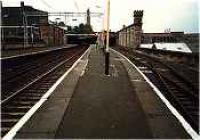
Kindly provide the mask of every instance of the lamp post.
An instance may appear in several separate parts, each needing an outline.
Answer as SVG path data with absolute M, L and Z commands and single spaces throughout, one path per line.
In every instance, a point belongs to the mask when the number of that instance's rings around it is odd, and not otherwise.
M 31 48 L 33 48 L 34 36 L 33 30 L 33 26 L 35 26 L 33 23 L 31 26 Z
M 107 29 L 106 39 L 106 43 L 105 58 L 105 74 L 108 75 L 109 75 L 109 55 L 110 57 L 109 50 L 109 31 L 110 17 L 110 0 L 107 0 L 107 27 L 106 31 Z
M 1 51 L 2 49 L 3 44 L 2 46 L 3 42 L 2 44 L 3 40 L 3 36 L 2 25 L 2 13 L 1 15 L 2 11 L 2 1 L 0 1 L 0 15 L 1 13 L 0 18 L 0 46 L 1 48 L 0 47 Z M 1 55 L 1 54 L 0 53 L 0 55 Z
M 26 45 L 26 19 L 25 14 L 24 5 L 25 4 L 21 3 L 22 11 L 23 18 L 23 22 L 24 36 L 24 40 L 23 49 L 25 49 Z

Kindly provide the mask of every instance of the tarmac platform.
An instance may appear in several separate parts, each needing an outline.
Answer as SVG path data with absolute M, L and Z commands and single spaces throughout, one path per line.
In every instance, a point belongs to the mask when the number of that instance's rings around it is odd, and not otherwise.
M 46 138 L 57 139 L 80 138 L 88 139 L 103 138 L 136 139 L 141 138 L 145 139 L 150 138 L 165 138 L 167 139 L 174 138 L 178 139 L 183 138 L 191 138 L 174 115 L 169 110 L 161 100 L 155 93 L 155 92 L 136 69 L 125 59 L 119 55 L 115 51 L 111 51 L 110 56 L 110 76 L 104 75 L 104 55 L 102 51 L 97 49 L 92 46 L 85 55 L 84 55 L 73 69 L 57 87 L 46 101 L 17 133 L 15 138 Z
M 4 59 L 16 57 L 28 55 L 31 55 L 43 52 L 52 51 L 65 48 L 69 48 L 77 46 L 76 44 L 66 44 L 68 45 L 59 46 L 43 47 L 36 47 L 36 46 L 29 48 L 25 48 L 9 49 L 1 50 L 1 59 Z

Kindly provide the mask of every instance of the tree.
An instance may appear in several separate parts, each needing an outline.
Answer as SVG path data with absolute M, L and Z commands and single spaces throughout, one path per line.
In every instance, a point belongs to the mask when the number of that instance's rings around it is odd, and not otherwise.
M 91 26 L 86 24 L 81 23 L 81 24 L 78 25 L 80 26 L 75 26 L 74 28 L 70 30 L 68 28 L 68 32 L 70 33 L 79 34 L 88 34 L 93 33 L 93 30 Z
M 84 30 L 84 32 L 90 34 L 88 33 L 93 33 L 93 30 L 91 26 L 86 24 Z
M 73 33 L 78 34 L 80 31 L 79 27 L 77 26 L 75 26 L 72 31 Z
M 65 27 L 66 26 L 64 22 L 59 22 L 58 25 L 59 26 Z
M 80 25 L 79 23 L 79 33 L 84 33 L 84 30 L 85 26 L 82 22 Z
M 68 31 L 72 31 L 72 27 L 71 26 L 67 26 L 68 30 Z

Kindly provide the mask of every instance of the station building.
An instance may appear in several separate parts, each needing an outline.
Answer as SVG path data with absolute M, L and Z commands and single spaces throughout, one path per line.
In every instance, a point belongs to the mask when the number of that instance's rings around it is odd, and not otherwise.
M 137 10 L 135 11 L 134 12 L 134 23 L 126 27 L 127 26 L 123 26 L 123 28 L 119 31 L 116 33 L 117 38 L 116 40 L 117 44 L 121 46 L 125 46 L 129 48 L 135 48 L 139 47 L 140 43 L 141 43 L 142 31 L 142 22 L 143 14 L 143 10 Z

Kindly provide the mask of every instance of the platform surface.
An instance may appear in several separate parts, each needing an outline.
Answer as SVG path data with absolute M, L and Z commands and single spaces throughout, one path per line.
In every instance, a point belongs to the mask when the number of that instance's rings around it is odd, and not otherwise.
M 142 108 L 133 88 L 132 87 L 125 69 L 117 56 L 111 54 L 111 62 L 110 76 L 104 75 L 104 59 L 102 51 L 96 51 L 92 48 L 87 69 L 84 75 L 80 78 L 72 98 L 63 118 L 63 120 L 56 134 L 56 138 L 139 138 L 143 135 L 143 138 L 151 138 L 152 136 Z
M 67 44 L 69 45 L 60 46 L 44 47 L 39 47 L 35 46 L 32 48 L 23 48 L 13 49 L 1 50 L 1 58 L 5 59 L 8 58 L 21 56 L 25 55 L 29 55 L 42 52 L 46 51 L 50 51 L 64 48 L 68 48 L 70 47 L 77 46 L 73 44 Z
M 104 75 L 104 56 L 101 50 L 97 50 L 92 46 L 89 57 L 82 60 L 84 62 L 89 60 L 86 68 L 83 68 L 85 64 L 80 65 L 82 68 L 76 68 L 58 87 L 50 98 L 30 119 L 22 129 L 17 134 L 16 138 L 54 138 L 58 139 L 77 138 L 115 138 L 124 139 L 151 138 L 149 139 L 158 138 L 190 138 L 179 122 L 162 102 L 155 94 L 148 84 L 136 70 L 129 65 L 127 61 L 112 51 L 111 50 L 110 65 L 110 76 Z

